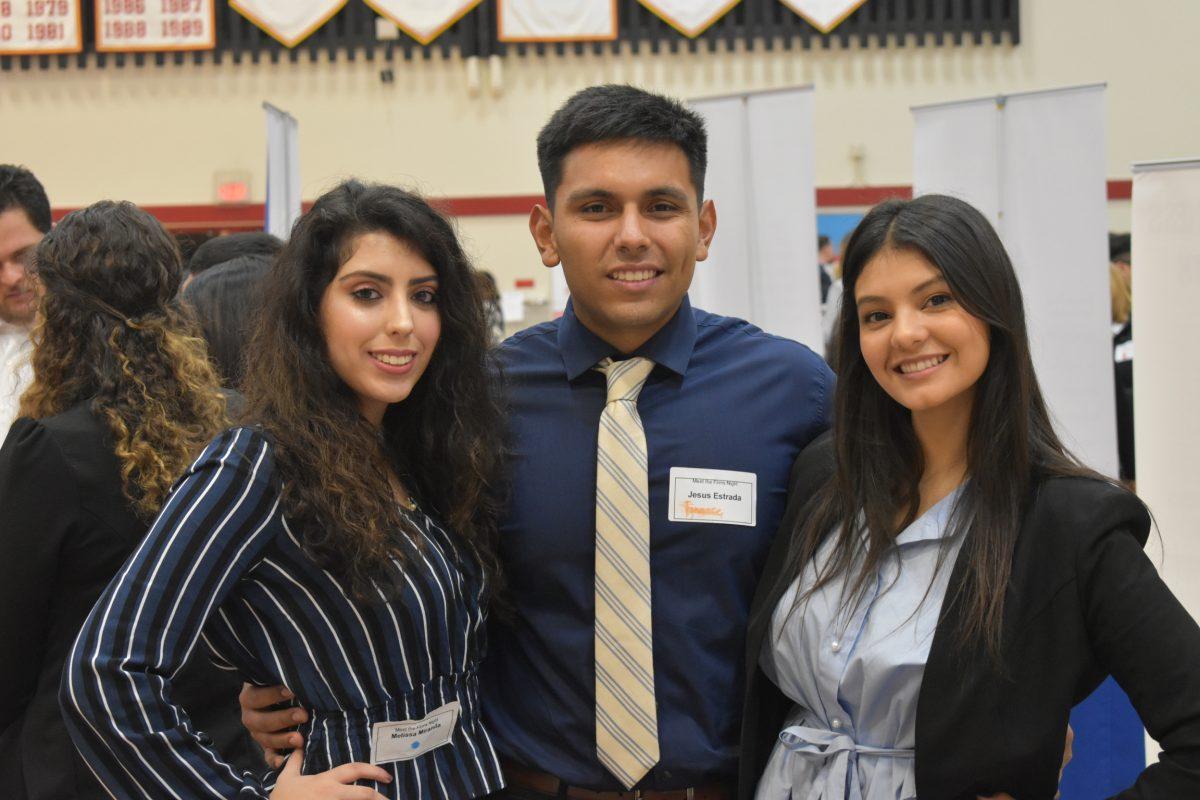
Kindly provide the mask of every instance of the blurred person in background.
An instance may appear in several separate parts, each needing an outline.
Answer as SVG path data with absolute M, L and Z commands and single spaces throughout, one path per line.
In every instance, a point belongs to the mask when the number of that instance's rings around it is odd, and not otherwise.
M 475 273 L 476 283 L 483 303 L 492 345 L 498 345 L 504 338 L 504 321 L 501 303 L 501 295 L 495 278 L 489 271 L 480 270 Z
M 271 257 L 262 254 L 238 256 L 201 272 L 181 292 L 181 298 L 193 311 L 199 323 L 208 346 L 209 355 L 230 398 L 238 408 L 231 408 L 231 417 L 240 409 L 240 389 L 245 371 L 245 346 L 252 332 L 253 322 L 262 299 L 262 281 L 270 270 Z
M 103 202 L 69 215 L 38 245 L 34 269 L 42 292 L 39 322 L 33 330 L 32 382 L 21 399 L 20 414 L 0 452 L 0 643 L 0 795 L 9 800 L 55 800 L 108 797 L 72 746 L 59 709 L 59 685 L 67 653 L 93 603 L 143 537 L 171 485 L 225 421 L 224 405 L 201 339 L 172 305 L 183 270 L 173 238 L 148 214 L 129 203 Z M 177 677 L 175 699 L 190 711 L 196 736 L 203 736 L 241 765 L 255 765 L 253 746 L 242 734 L 235 702 L 240 682 L 195 656 Z
M 825 235 L 818 235 L 818 253 L 817 253 L 821 303 L 823 308 L 827 301 L 829 290 L 834 280 L 833 269 L 839 257 L 833 248 L 830 238 Z
M 839 249 L 836 255 L 836 259 L 831 268 L 831 276 L 833 280 L 821 309 L 821 316 L 824 351 L 826 362 L 832 364 L 833 356 L 836 351 L 836 345 L 834 339 L 837 330 L 843 290 L 842 271 L 842 258 L 852 232 L 846 234 L 841 241 Z
M 0 165 L 0 443 L 17 413 L 20 395 L 31 379 L 28 361 L 31 345 L 29 335 L 36 311 L 35 285 L 28 275 L 29 262 L 37 245 L 51 226 L 51 209 L 45 190 L 35 176 L 22 166 Z
M 1109 232 L 1109 241 L 1110 263 L 1116 267 L 1124 271 L 1127 275 L 1131 273 L 1131 233 L 1115 233 Z
M 207 270 L 233 259 L 244 256 L 260 256 L 270 260 L 279 253 L 283 245 L 282 241 L 274 235 L 261 231 L 253 231 L 221 235 L 208 240 L 199 245 L 188 261 L 181 289 L 186 289 L 193 280 Z
M 1133 366 L 1134 348 L 1132 328 L 1131 270 L 1127 251 L 1123 255 L 1125 262 L 1112 261 L 1109 268 L 1110 280 L 1117 432 L 1120 478 L 1133 488 L 1136 478 L 1134 442 L 1133 393 Z

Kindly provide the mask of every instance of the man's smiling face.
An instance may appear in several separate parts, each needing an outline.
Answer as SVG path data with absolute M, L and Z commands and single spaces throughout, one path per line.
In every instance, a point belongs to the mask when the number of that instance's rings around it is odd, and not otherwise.
M 710 201 L 700 205 L 685 153 L 674 144 L 634 140 L 620 140 L 583 145 L 571 151 L 563 161 L 562 178 L 555 193 L 553 212 L 539 207 L 531 217 L 531 228 L 544 264 L 551 266 L 561 263 L 577 317 L 591 331 L 623 352 L 630 352 L 651 337 L 676 313 L 691 283 L 696 261 L 705 260 L 715 228 L 715 212 Z
M 27 326 L 32 323 L 36 309 L 36 296 L 32 282 L 27 271 L 35 248 L 44 234 L 33 225 L 27 213 L 17 206 L 0 212 L 0 319 L 8 323 Z

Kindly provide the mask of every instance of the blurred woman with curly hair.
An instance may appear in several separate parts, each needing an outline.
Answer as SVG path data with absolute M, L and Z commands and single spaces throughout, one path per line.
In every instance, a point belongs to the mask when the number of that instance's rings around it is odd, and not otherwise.
M 171 304 L 182 275 L 180 256 L 172 238 L 151 216 L 128 203 L 103 202 L 67 216 L 38 246 L 34 270 L 42 292 L 39 319 L 33 333 L 33 382 L 21 399 L 20 415 L 0 451 L 0 642 L 0 772 L 0 794 L 7 798 L 71 798 L 108 796 L 77 757 L 63 724 L 58 702 L 59 683 L 68 649 L 92 605 L 139 542 L 175 480 L 225 422 L 223 402 L 202 342 Z M 178 699 L 197 712 L 194 725 L 212 735 L 229 756 L 249 760 L 250 744 L 241 733 L 236 712 L 237 681 L 198 662 L 179 678 Z
M 495 587 L 495 482 L 500 461 L 501 414 L 490 376 L 485 317 L 471 267 L 447 221 L 419 198 L 400 189 L 348 181 L 322 196 L 300 220 L 262 287 L 266 303 L 250 346 L 244 389 L 251 424 L 218 435 L 176 486 L 142 547 L 97 604 L 70 656 L 62 699 L 75 742 L 104 784 L 119 797 L 466 798 L 487 795 L 503 786 L 497 756 L 480 719 L 477 668 L 482 655 L 486 600 Z M 238 774 L 196 736 L 170 697 L 173 672 L 202 637 L 217 656 L 256 686 L 285 686 L 297 723 L 293 752 L 279 775 Z

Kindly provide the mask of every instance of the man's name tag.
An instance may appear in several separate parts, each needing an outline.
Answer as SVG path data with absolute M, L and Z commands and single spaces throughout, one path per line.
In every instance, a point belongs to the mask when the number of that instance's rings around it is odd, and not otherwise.
M 697 522 L 751 526 L 756 525 L 756 477 L 755 473 L 680 467 L 672 467 L 670 471 L 669 520 L 679 522 Z
M 377 765 L 398 761 L 411 760 L 448 743 L 453 735 L 461 710 L 460 702 L 455 701 L 436 709 L 422 719 L 380 723 L 374 724 L 372 728 L 372 740 L 371 763 Z

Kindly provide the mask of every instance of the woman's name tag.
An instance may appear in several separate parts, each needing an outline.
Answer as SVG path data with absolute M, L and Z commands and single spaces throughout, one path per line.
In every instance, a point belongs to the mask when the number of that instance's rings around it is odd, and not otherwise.
M 448 743 L 453 735 L 461 710 L 460 702 L 454 701 L 436 709 L 422 719 L 380 723 L 374 724 L 372 728 L 372 740 L 371 763 L 377 765 L 398 761 L 411 760 Z
M 669 478 L 669 520 L 679 522 L 696 522 L 751 526 L 756 525 L 756 474 L 747 472 L 679 467 L 671 467 Z

